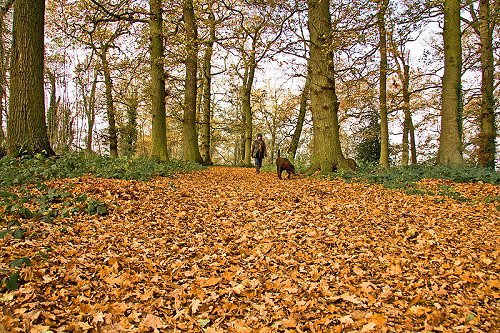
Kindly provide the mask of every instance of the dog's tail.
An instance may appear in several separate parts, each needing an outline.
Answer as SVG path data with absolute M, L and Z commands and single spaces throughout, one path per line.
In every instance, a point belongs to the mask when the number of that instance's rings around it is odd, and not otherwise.
M 280 155 L 280 149 L 278 149 L 277 156 L 279 159 Z

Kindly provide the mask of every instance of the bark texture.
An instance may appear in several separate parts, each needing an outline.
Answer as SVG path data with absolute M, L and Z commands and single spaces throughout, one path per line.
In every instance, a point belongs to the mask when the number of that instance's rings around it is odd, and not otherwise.
M 481 0 L 479 10 L 479 20 L 480 52 L 480 57 L 482 73 L 481 89 L 482 95 L 482 99 L 480 119 L 480 137 L 478 159 L 479 165 L 494 169 L 495 167 L 495 157 L 496 153 L 495 140 L 497 133 L 495 119 L 494 79 L 494 59 L 492 35 L 493 31 L 490 16 L 490 0 Z
M 13 39 L 10 78 L 10 85 L 9 116 L 7 130 L 7 153 L 12 156 L 23 154 L 33 155 L 39 153 L 47 155 L 54 155 L 48 139 L 45 117 L 44 86 L 44 22 L 45 0 L 17 0 L 14 5 Z
M 197 81 L 197 55 L 198 51 L 197 40 L 197 30 L 193 5 L 193 0 L 184 0 L 183 5 L 183 16 L 185 24 L 186 34 L 186 68 L 185 87 L 184 114 L 182 131 L 183 141 L 183 160 L 199 163 L 203 163 L 198 146 L 198 138 L 196 122 Z
M 210 31 L 209 37 L 206 43 L 206 47 L 203 62 L 203 101 L 201 117 L 200 152 L 205 165 L 212 165 L 211 154 L 210 147 L 211 149 L 211 73 L 211 61 L 213 53 L 213 47 L 216 37 L 216 27 L 214 14 L 211 11 L 209 14 L 208 23 Z
M 380 59 L 379 72 L 380 76 L 379 87 L 379 99 L 381 140 L 381 147 L 379 164 L 383 167 L 389 167 L 389 135 L 388 126 L 387 103 L 387 68 L 388 64 L 387 53 L 387 36 L 385 24 L 385 17 L 388 4 L 388 0 L 379 0 L 379 10 L 377 16 L 377 21 L 379 33 L 379 43 Z
M 442 165 L 458 165 L 464 163 L 461 144 L 462 102 L 461 73 L 462 62 L 461 57 L 462 53 L 461 42 L 460 15 L 460 0 L 445 0 L 444 5 L 444 56 L 445 58 L 443 79 L 442 96 L 441 129 L 439 143 L 439 148 L 436 163 Z
M 168 161 L 166 119 L 165 100 L 166 96 L 165 89 L 164 64 L 164 54 L 163 37 L 162 0 L 150 0 L 150 9 L 151 13 L 149 21 L 149 25 L 151 38 L 151 70 L 150 68 L 151 78 L 152 128 L 152 156 L 157 159 L 163 161 Z
M 249 166 L 251 165 L 251 149 L 253 137 L 253 118 L 251 106 L 251 92 L 255 75 L 255 72 L 257 64 L 255 55 L 257 39 L 257 31 L 252 39 L 252 48 L 249 56 L 245 61 L 245 70 L 243 78 L 242 97 L 242 110 L 244 122 L 244 157 L 243 164 Z
M 302 131 L 304 121 L 307 108 L 307 101 L 309 100 L 310 92 L 310 84 L 311 78 L 310 69 L 310 65 L 308 65 L 308 69 L 305 84 L 301 96 L 299 108 L 299 112 L 296 126 L 293 134 L 289 151 L 291 158 L 295 159 Z
M 118 142 L 116 120 L 114 103 L 112 93 L 112 87 L 113 85 L 111 77 L 111 72 L 108 60 L 107 59 L 107 47 L 104 47 L 101 51 L 100 55 L 105 86 L 106 106 L 106 112 L 108 123 L 108 135 L 110 155 L 112 157 L 118 157 Z
M 334 68 L 331 35 L 332 37 L 331 22 L 331 17 L 329 11 L 329 1 L 315 0 L 308 0 L 308 27 L 310 35 L 311 95 L 311 109 L 313 121 L 314 143 L 314 153 L 313 160 L 321 170 L 322 173 L 332 172 L 335 165 L 339 169 L 349 170 L 350 168 L 342 153 L 340 143 L 338 117 L 338 108 L 339 104 L 335 90 Z M 312 166 L 311 171 L 318 168 Z

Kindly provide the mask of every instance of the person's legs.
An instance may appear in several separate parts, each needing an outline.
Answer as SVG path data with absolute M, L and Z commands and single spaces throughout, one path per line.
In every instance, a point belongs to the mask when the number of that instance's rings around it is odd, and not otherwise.
M 260 171 L 260 169 L 262 165 L 262 159 L 258 158 L 257 156 L 255 159 L 256 173 L 258 174 Z

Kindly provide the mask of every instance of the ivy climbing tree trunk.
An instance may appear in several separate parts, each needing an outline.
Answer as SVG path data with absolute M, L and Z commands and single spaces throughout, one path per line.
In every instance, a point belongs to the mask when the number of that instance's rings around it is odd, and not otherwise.
M 332 45 L 331 41 L 332 31 L 331 17 L 329 10 L 329 1 L 319 0 L 308 0 L 308 27 L 310 35 L 311 94 L 311 110 L 313 121 L 314 142 L 313 159 L 314 163 L 308 172 L 314 172 L 318 167 L 322 173 L 327 173 L 337 169 L 349 170 L 350 168 L 341 151 L 338 118 L 338 108 L 339 104 L 335 90 L 335 84 Z
M 413 123 L 411 110 L 410 103 L 410 98 L 409 83 L 410 79 L 409 74 L 409 65 L 403 62 L 403 72 L 401 76 L 402 81 L 403 85 L 403 99 L 404 121 L 403 128 L 402 151 L 402 160 L 401 164 L 405 166 L 409 165 L 410 157 L 410 151 L 411 153 L 411 163 L 416 165 L 416 154 L 415 139 Z
M 186 36 L 185 40 L 186 46 L 186 65 L 185 88 L 184 113 L 182 130 L 183 146 L 183 160 L 199 163 L 203 163 L 198 146 L 198 138 L 196 122 L 197 81 L 197 55 L 198 51 L 197 38 L 197 30 L 196 21 L 193 4 L 193 0 L 184 0 L 183 5 L 183 16 L 185 24 Z
M 460 0 L 444 0 L 444 30 L 443 34 L 444 40 L 444 72 L 442 82 L 442 99 L 441 122 L 441 129 L 439 141 L 439 146 L 436 163 L 440 165 L 458 165 L 464 163 L 461 144 L 462 104 L 461 72 L 462 62 L 461 32 L 460 25 Z
M 118 157 L 118 142 L 114 103 L 112 93 L 112 85 L 111 72 L 107 58 L 107 53 L 108 49 L 105 45 L 101 51 L 99 55 L 101 59 L 102 69 L 104 76 L 105 85 L 106 107 L 106 112 L 108 123 L 108 135 L 110 154 L 111 157 Z
M 161 161 L 168 161 L 167 139 L 166 122 L 165 97 L 166 99 L 165 86 L 164 70 L 163 21 L 162 0 L 150 0 L 150 15 L 149 24 L 151 39 L 151 76 L 152 130 L 152 156 Z
M 122 142 L 123 151 L 123 155 L 129 157 L 133 157 L 135 153 L 136 149 L 136 144 L 138 136 L 138 125 L 137 121 L 138 115 L 139 99 L 137 91 L 132 91 L 126 98 L 126 123 L 123 129 Z
M 7 154 L 13 156 L 24 154 L 32 155 L 39 153 L 46 155 L 55 155 L 49 143 L 45 118 L 44 83 L 44 22 L 45 0 L 17 0 L 14 4 L 13 37 L 10 80 L 9 118 L 7 128 Z

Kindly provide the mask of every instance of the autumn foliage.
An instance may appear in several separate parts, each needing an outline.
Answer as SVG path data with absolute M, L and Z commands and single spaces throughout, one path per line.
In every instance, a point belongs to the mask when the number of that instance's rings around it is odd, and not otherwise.
M 255 175 L 253 169 L 215 167 L 170 178 L 159 177 L 147 182 L 103 179 L 88 176 L 46 182 L 50 188 L 67 188 L 76 197 L 84 194 L 107 205 L 105 214 L 68 214 L 47 222 L 24 217 L 23 224 L 30 226 L 22 240 L 9 234 L 0 240 L 0 270 L 4 276 L 13 270 L 11 263 L 20 258 L 29 258 L 29 264 L 15 265 L 19 273 L 18 290 L 0 289 L 0 332 L 373 332 L 497 332 L 500 326 L 500 215 L 497 209 L 500 187 L 487 184 L 459 184 L 437 180 L 423 180 L 417 186 L 430 192 L 445 185 L 460 194 L 461 199 L 435 191 L 431 194 L 411 195 L 376 185 L 295 177 L 290 180 L 279 180 L 273 172 Z

